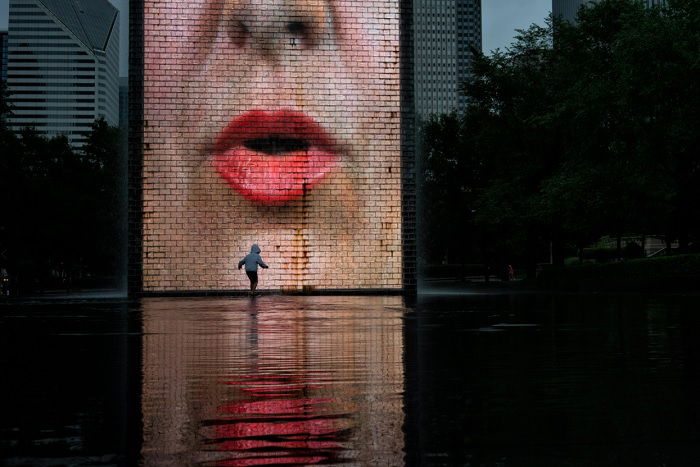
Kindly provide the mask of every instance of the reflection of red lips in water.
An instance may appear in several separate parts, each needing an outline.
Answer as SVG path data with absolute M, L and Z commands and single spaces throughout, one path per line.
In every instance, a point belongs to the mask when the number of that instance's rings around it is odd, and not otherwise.
M 318 124 L 301 112 L 290 110 L 270 112 L 255 110 L 246 113 L 232 121 L 222 132 L 215 143 L 213 163 L 220 176 L 235 190 L 249 200 L 271 205 L 279 205 L 298 198 L 318 182 L 333 168 L 339 157 L 336 146 L 330 137 Z
M 343 442 L 347 441 L 348 430 L 336 425 L 338 421 L 343 421 L 344 415 L 327 412 L 327 405 L 334 401 L 328 399 L 266 399 L 235 402 L 219 408 L 220 412 L 226 412 L 229 416 L 215 420 L 215 442 L 219 450 L 228 452 L 234 457 L 216 463 L 221 466 L 290 465 L 304 465 L 326 463 L 338 460 L 344 449 Z

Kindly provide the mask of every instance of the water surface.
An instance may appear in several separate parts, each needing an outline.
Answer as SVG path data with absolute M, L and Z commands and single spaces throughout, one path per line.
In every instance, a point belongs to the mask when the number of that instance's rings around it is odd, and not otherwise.
M 4 465 L 417 465 L 516 466 L 700 466 L 700 329 L 699 298 L 678 296 L 490 295 L 430 294 L 408 304 L 400 297 L 326 297 L 274 296 L 223 298 L 144 299 L 137 302 L 81 302 L 0 304 L 0 348 L 7 404 L 0 419 L 0 459 Z

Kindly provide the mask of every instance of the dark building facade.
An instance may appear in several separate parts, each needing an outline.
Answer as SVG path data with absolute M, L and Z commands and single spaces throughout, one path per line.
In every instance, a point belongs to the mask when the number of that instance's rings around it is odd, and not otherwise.
M 48 137 L 65 135 L 75 147 L 81 146 L 94 121 L 101 117 L 115 127 L 119 121 L 119 89 L 118 76 L 119 54 L 119 13 L 107 0 L 11 0 L 9 5 L 8 64 L 7 86 L 14 109 L 9 128 L 16 130 L 26 127 L 33 127 Z
M 414 5 L 415 102 L 417 120 L 425 120 L 432 114 L 438 114 L 463 109 L 467 102 L 459 91 L 461 83 L 469 77 L 474 50 L 482 51 L 481 0 L 415 0 Z
M 7 82 L 7 31 L 0 31 L 0 77 L 3 83 Z
M 7 80 L 8 51 L 8 31 L 0 31 L 0 78 L 4 84 Z

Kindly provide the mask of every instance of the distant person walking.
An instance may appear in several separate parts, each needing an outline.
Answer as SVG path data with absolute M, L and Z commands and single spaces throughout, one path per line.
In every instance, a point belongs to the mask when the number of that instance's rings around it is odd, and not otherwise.
M 244 264 L 245 266 L 246 273 L 250 281 L 250 294 L 253 295 L 256 289 L 258 281 L 257 271 L 258 265 L 265 269 L 269 268 L 263 261 L 260 255 L 261 250 L 257 244 L 253 244 L 251 248 L 251 252 L 242 259 L 238 264 L 239 271 Z

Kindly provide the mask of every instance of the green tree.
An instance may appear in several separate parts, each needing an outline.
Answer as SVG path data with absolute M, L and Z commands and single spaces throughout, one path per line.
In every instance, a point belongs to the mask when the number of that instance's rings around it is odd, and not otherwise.
M 118 228 L 119 191 L 117 186 L 121 165 L 119 154 L 119 131 L 98 119 L 81 150 L 73 150 L 64 135 L 48 139 L 32 128 L 25 128 L 16 135 L 8 130 L 3 133 L 5 141 L 0 178 L 1 193 L 7 201 L 5 214 L 0 222 L 0 232 L 5 264 L 25 290 L 59 285 L 50 272 L 57 271 L 71 275 L 76 282 L 82 274 L 100 275 L 113 274 L 118 260 L 119 249 L 115 248 Z
M 116 247 L 123 232 L 121 227 L 120 204 L 122 194 L 120 187 L 124 167 L 120 150 L 121 138 L 119 129 L 108 125 L 106 121 L 102 118 L 95 121 L 80 155 L 83 161 L 93 175 L 83 200 L 85 206 L 84 211 L 90 213 L 90 223 L 89 232 L 92 246 L 91 259 L 94 269 L 104 273 L 116 271 L 119 254 L 123 253 Z M 110 244 L 109 248 L 103 247 Z
M 665 233 L 668 239 L 678 238 L 686 249 L 700 240 L 700 166 L 698 128 L 700 109 L 697 74 L 700 52 L 700 0 L 670 0 L 665 7 L 648 8 L 636 0 L 604 0 L 581 10 L 576 25 L 552 19 L 543 27 L 534 25 L 519 33 L 513 45 L 488 57 L 477 54 L 471 79 L 462 88 L 470 103 L 464 115 L 434 120 L 442 130 L 425 133 L 425 146 L 429 148 L 426 179 L 439 172 L 442 189 L 433 191 L 435 211 L 441 219 L 463 216 L 470 221 L 458 228 L 468 229 L 477 241 L 481 256 L 502 261 L 517 257 L 533 273 L 535 263 L 547 257 L 552 246 L 556 262 L 574 247 L 579 249 L 605 234 L 620 236 L 625 233 Z M 454 196 L 465 184 L 469 187 L 469 197 Z
M 0 130 L 5 130 L 7 126 L 7 118 L 11 116 L 13 107 L 10 101 L 6 83 L 0 80 Z
M 425 225 L 430 227 L 426 233 L 425 240 L 427 255 L 431 262 L 438 263 L 444 260 L 453 263 L 461 260 L 465 238 L 457 238 L 468 230 L 463 227 L 468 221 L 468 217 L 462 208 L 468 201 L 469 181 L 465 174 L 467 167 L 460 151 L 462 145 L 460 121 L 454 113 L 433 118 L 426 124 L 423 130 L 425 140 L 433 143 L 425 146 L 426 156 L 423 190 L 426 204 L 430 207 L 423 216 Z
M 479 56 L 474 68 L 475 78 L 464 87 L 471 102 L 464 119 L 470 141 L 468 150 L 481 152 L 486 180 L 475 201 L 476 227 L 484 232 L 484 252 L 499 264 L 516 261 L 527 264 L 529 273 L 534 273 L 534 264 L 545 259 L 548 241 L 559 237 L 558 223 L 537 215 L 534 205 L 543 179 L 550 175 L 561 159 L 558 143 L 558 127 L 550 124 L 549 116 L 554 105 L 556 88 L 553 84 L 552 26 L 549 22 L 544 28 L 534 25 L 518 34 L 514 45 L 504 52 L 499 51 L 490 57 Z

